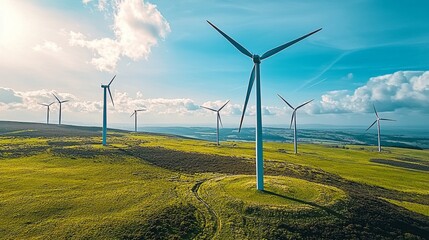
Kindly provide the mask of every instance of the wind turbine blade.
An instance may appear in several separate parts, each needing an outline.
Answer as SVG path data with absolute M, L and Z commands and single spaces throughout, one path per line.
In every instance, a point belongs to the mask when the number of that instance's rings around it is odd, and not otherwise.
M 210 110 L 216 112 L 218 111 L 214 109 L 208 107 L 200 106 L 202 108 L 206 108 L 204 109 Z
M 53 95 L 60 104 L 60 101 L 58 97 L 54 94 L 52 92 Z
M 380 120 L 392 121 L 396 121 L 397 120 L 383 118 L 380 118 Z
M 107 88 L 112 102 L 113 107 L 114 105 L 114 103 L 113 99 L 109 85 Z
M 376 120 L 365 130 L 367 131 L 378 121 Z
M 277 94 L 291 109 L 296 109 L 290 105 L 281 95 Z
M 48 104 L 48 106 L 50 106 L 56 102 L 50 102 L 52 103 Z
M 374 104 L 373 105 L 374 111 L 377 117 L 378 119 L 379 117 Z
M 217 115 L 222 128 L 223 128 L 223 125 L 220 114 L 219 113 L 218 111 Z
M 69 102 L 71 100 L 64 100 L 62 101 L 60 102 L 62 103 Z
M 252 54 L 250 52 L 237 42 L 222 31 L 209 21 L 207 20 L 208 23 L 223 36 L 243 54 L 248 56 L 248 57 L 252 58 Z
M 301 37 L 287 43 L 275 48 L 268 51 L 263 54 L 260 59 L 262 60 L 271 56 L 277 53 L 294 44 L 310 36 L 311 35 L 316 33 L 323 29 L 321 28 L 319 29 L 314 31 Z
M 130 117 L 134 116 L 135 114 L 135 113 L 134 111 Z
M 116 74 L 109 83 L 108 86 L 109 88 L 111 84 L 112 83 L 116 76 Z
M 244 119 L 245 113 L 247 106 L 251 91 L 254 83 L 255 77 L 255 66 L 254 66 L 251 73 L 250 80 L 249 78 L 249 83 L 246 96 L 244 105 L 240 122 L 239 131 L 240 133 L 242 125 Z
M 302 104 L 295 108 L 298 109 L 309 103 L 313 101 L 315 99 L 311 99 L 313 100 L 310 100 Z
M 293 120 L 294 119 L 296 114 L 296 110 L 294 110 L 292 115 L 290 125 L 290 130 L 292 128 Z
M 222 110 L 229 102 L 231 100 L 229 100 L 220 108 L 219 108 L 218 112 Z
M 140 110 L 135 110 L 138 111 L 146 111 L 146 109 L 138 109 Z

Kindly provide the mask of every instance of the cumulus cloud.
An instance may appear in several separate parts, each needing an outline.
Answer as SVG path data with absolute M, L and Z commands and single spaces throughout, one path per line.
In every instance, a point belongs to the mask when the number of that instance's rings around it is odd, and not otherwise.
M 404 108 L 424 111 L 428 111 L 429 107 L 429 71 L 399 71 L 394 73 L 370 78 L 365 85 L 358 88 L 353 91 L 343 90 L 331 91 L 321 96 L 321 101 L 310 106 L 312 113 L 340 113 L 363 112 L 372 112 L 372 104 L 376 105 L 378 111 L 393 111 Z
M 116 104 L 115 111 L 120 112 L 126 112 L 130 113 L 136 109 L 146 109 L 146 112 L 158 114 L 187 114 L 199 109 L 199 107 L 192 99 L 184 98 L 174 98 L 170 99 L 164 98 L 153 98 L 151 99 L 145 98 L 141 92 L 137 92 L 136 97 L 131 97 L 128 93 L 116 91 L 114 97 Z
M 41 52 L 49 51 L 54 52 L 58 52 L 62 50 L 62 49 L 59 45 L 54 42 L 50 41 L 44 41 L 44 43 L 42 44 L 38 44 L 35 46 L 33 48 L 34 51 Z
M 211 116 L 213 113 L 202 108 L 199 106 L 204 106 L 217 109 L 224 105 L 227 100 L 207 101 L 199 104 L 192 99 L 186 98 L 145 98 L 143 93 L 139 92 L 134 96 L 130 96 L 127 92 L 113 91 L 113 98 L 116 106 L 111 106 L 109 98 L 108 103 L 109 112 L 116 113 L 125 113 L 130 114 L 137 109 L 145 109 L 147 113 L 155 115 L 176 115 L 187 116 L 191 115 L 200 116 Z M 39 90 L 22 92 L 7 88 L 0 88 L 0 110 L 39 110 L 44 107 L 39 103 L 46 103 L 57 102 L 52 94 L 54 93 L 62 100 L 70 100 L 64 105 L 63 110 L 67 112 L 82 113 L 94 113 L 102 111 L 103 101 L 94 101 L 84 100 L 70 93 L 62 92 L 56 92 L 52 90 L 43 89 Z M 240 116 L 242 113 L 242 105 L 229 102 L 222 110 L 222 116 Z M 276 107 L 266 106 L 262 106 L 262 115 L 278 115 L 285 114 L 284 109 Z M 256 112 L 255 106 L 249 106 L 246 112 L 246 116 L 254 116 Z M 53 104 L 52 108 L 56 110 L 58 104 Z
M 155 5 L 148 3 L 143 0 L 124 0 L 120 1 L 113 1 L 114 17 L 114 21 L 112 29 L 116 38 L 105 38 L 89 40 L 83 33 L 70 31 L 69 38 L 70 36 L 69 44 L 72 46 L 78 46 L 87 48 L 95 52 L 96 56 L 90 62 L 99 70 L 112 72 L 116 67 L 118 61 L 124 56 L 136 61 L 142 59 L 147 59 L 153 46 L 157 45 L 158 41 L 165 39 L 166 35 L 171 31 L 169 24 L 159 11 Z M 107 0 L 98 0 L 98 10 L 105 10 L 107 5 Z M 85 5 L 90 1 L 84 0 Z
M 22 98 L 18 95 L 16 93 L 13 89 L 7 88 L 0 88 L 0 103 L 8 104 L 13 103 L 22 103 Z
M 67 104 L 67 111 L 74 111 L 78 112 L 80 111 L 89 112 L 93 106 L 93 103 L 87 102 L 79 102 L 78 98 L 72 94 L 68 93 L 57 93 L 51 90 L 44 89 L 32 91 L 23 92 L 14 90 L 9 88 L 0 88 L 0 110 L 33 110 L 42 108 L 41 103 L 49 104 L 56 101 L 52 94 L 54 93 L 62 100 L 71 100 Z M 57 107 L 55 105 L 51 108 L 55 109 Z

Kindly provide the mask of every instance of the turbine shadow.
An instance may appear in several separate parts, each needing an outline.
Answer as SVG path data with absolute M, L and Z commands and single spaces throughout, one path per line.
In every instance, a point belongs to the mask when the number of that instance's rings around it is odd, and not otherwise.
M 287 196 L 282 195 L 268 190 L 263 190 L 264 193 L 272 195 L 285 199 L 297 202 L 303 204 L 309 205 L 313 207 L 318 208 L 324 211 L 341 219 L 345 219 L 345 217 L 341 214 L 327 207 L 322 206 L 315 203 L 306 201 L 299 199 Z

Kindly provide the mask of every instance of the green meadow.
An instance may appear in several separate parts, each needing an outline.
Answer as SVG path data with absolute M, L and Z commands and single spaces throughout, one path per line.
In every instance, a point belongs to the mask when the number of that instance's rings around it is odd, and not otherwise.
M 109 130 L 108 147 L 102 147 L 100 129 L 92 128 L 6 122 L 0 122 L 0 239 L 301 239 L 348 239 L 352 238 L 369 239 L 426 239 L 429 235 L 429 151 L 398 148 L 384 148 L 380 154 L 374 146 L 299 144 L 299 154 L 294 155 L 292 143 L 264 143 L 266 192 L 255 190 L 254 144 L 249 142 L 224 142 L 219 147 L 210 142 L 165 135 Z

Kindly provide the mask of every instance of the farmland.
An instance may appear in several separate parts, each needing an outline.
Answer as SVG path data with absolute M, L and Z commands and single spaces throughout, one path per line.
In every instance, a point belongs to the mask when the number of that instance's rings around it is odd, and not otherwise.
M 245 142 L 225 142 L 219 147 L 210 142 L 160 134 L 134 133 L 115 130 L 109 131 L 107 147 L 102 147 L 100 129 L 68 126 L 48 126 L 40 124 L 0 122 L 0 237 L 6 239 L 40 238 L 157 239 L 257 239 L 312 238 L 316 239 L 373 238 L 394 238 L 425 239 L 429 234 L 429 151 L 398 148 L 386 148 L 379 154 L 373 146 L 305 144 L 300 145 L 300 154 L 292 154 L 293 145 L 289 143 L 264 143 L 265 154 L 266 192 L 255 191 L 254 143 Z

